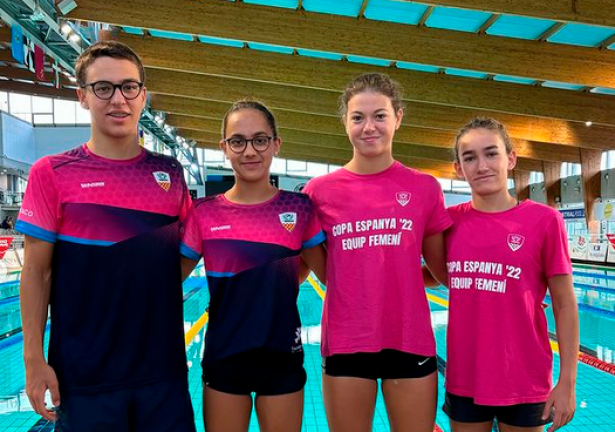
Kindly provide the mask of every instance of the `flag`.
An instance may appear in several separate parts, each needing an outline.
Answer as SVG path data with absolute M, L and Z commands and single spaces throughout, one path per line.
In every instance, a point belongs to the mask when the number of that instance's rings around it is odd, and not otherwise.
M 35 72 L 36 78 L 40 81 L 44 81 L 46 80 L 44 68 L 45 64 L 45 55 L 41 47 L 35 44 L 34 49 L 34 56 Z
M 59 89 L 60 87 L 61 89 L 61 68 L 57 59 L 54 59 L 52 65 L 53 75 L 54 73 L 53 79 L 54 87 Z
M 12 55 L 15 60 L 20 63 L 25 63 L 24 54 L 23 36 L 23 32 L 21 27 L 15 24 L 11 29 L 12 37 L 11 41 Z
M 28 68 L 31 72 L 35 73 L 34 56 L 34 44 L 26 36 L 24 44 L 24 63 Z

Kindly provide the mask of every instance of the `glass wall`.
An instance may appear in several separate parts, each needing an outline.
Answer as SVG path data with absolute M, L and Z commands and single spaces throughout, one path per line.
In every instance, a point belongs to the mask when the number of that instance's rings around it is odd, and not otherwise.
M 2 92 L 0 90 L 0 110 L 8 113 L 25 121 L 35 125 L 56 126 L 80 126 L 90 124 L 90 116 L 88 111 L 82 108 L 78 102 L 44 97 Z
M 544 182 L 544 174 L 545 173 L 532 171 L 530 174 L 529 184 L 535 184 Z

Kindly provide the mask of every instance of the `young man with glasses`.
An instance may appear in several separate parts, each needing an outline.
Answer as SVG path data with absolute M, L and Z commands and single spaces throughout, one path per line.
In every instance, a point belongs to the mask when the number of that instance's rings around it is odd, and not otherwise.
M 193 413 L 187 386 L 187 370 L 183 334 L 183 312 L 179 247 L 180 226 L 191 204 L 181 165 L 173 158 L 152 153 L 139 146 L 137 125 L 146 101 L 143 66 L 136 54 L 127 46 L 112 40 L 93 44 L 77 59 L 76 72 L 79 102 L 91 115 L 91 136 L 87 143 L 65 153 L 41 158 L 31 169 L 28 186 L 16 228 L 26 235 L 25 262 L 21 279 L 21 302 L 26 372 L 26 391 L 35 411 L 46 419 L 56 421 L 56 431 L 69 432 L 195 431 Z M 51 312 L 48 363 L 44 357 L 43 344 L 48 305 Z M 45 393 L 48 389 L 51 395 L 52 408 L 45 405 Z

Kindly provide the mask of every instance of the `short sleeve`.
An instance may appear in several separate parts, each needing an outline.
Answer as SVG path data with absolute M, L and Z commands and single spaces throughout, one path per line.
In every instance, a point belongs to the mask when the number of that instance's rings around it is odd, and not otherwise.
M 541 257 L 545 274 L 548 279 L 557 275 L 563 275 L 572 274 L 572 267 L 571 260 L 569 255 L 567 234 L 564 221 L 562 216 L 554 211 L 552 219 L 548 225 L 545 233 Z
M 203 253 L 202 246 L 202 237 L 198 223 L 198 219 L 194 205 L 188 211 L 182 227 L 180 247 L 180 253 L 184 256 L 195 261 L 199 260 Z
M 325 235 L 321 227 L 321 225 L 312 202 L 310 200 L 309 205 L 309 209 L 307 213 L 308 221 L 302 240 L 302 249 L 308 249 L 314 247 L 321 243 L 325 241 Z
M 314 196 L 315 186 L 315 179 L 310 179 L 307 183 L 305 187 L 303 188 L 301 192 L 309 196 L 312 201 L 314 199 L 313 194 Z
M 433 200 L 433 205 L 431 213 L 428 217 L 426 225 L 424 237 L 429 237 L 444 231 L 452 225 L 452 220 L 444 205 L 444 196 L 440 185 L 435 178 L 430 177 L 431 183 L 430 193 Z
M 15 227 L 16 230 L 26 235 L 34 237 L 51 243 L 55 243 L 60 226 L 61 218 L 61 209 L 59 193 L 57 189 L 54 173 L 48 158 L 44 158 L 37 161 L 32 167 L 28 179 L 28 184 Z

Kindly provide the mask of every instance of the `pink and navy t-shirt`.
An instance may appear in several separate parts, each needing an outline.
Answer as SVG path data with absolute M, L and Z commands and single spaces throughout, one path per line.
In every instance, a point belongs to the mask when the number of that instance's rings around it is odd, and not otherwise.
M 324 357 L 336 354 L 360 352 L 378 352 L 384 349 L 392 349 L 425 356 L 435 356 L 435 343 L 421 269 L 422 239 L 442 232 L 452 223 L 444 207 L 442 190 L 436 179 L 395 162 L 391 167 L 374 175 L 359 175 L 342 168 L 330 174 L 312 179 L 303 190 L 312 198 L 327 239 L 327 288 L 322 321 L 322 353 Z
M 210 292 L 209 323 L 205 338 L 204 365 L 232 355 L 259 348 L 277 352 L 302 353 L 301 336 L 301 324 L 297 306 L 299 288 L 298 271 L 301 250 L 311 248 L 323 242 L 324 238 L 309 197 L 299 193 L 280 191 L 272 199 L 262 204 L 246 205 L 229 202 L 222 194 L 197 200 L 187 219 L 181 247 L 182 255 L 194 260 L 203 257 Z
M 95 155 L 84 145 L 65 153 L 42 158 L 31 167 L 27 189 L 15 228 L 24 234 L 54 244 L 50 303 L 51 323 L 49 350 L 49 363 L 55 370 L 63 392 L 90 392 L 116 389 L 184 375 L 187 371 L 183 333 L 183 309 L 179 247 L 180 225 L 191 205 L 181 166 L 175 159 L 144 150 L 135 158 L 122 161 L 110 160 Z
M 549 341 L 546 317 L 542 305 L 546 292 L 548 278 L 558 275 L 571 274 L 572 270 L 567 245 L 567 235 L 562 217 L 555 209 L 527 200 L 507 211 L 492 213 L 481 212 L 473 208 L 470 202 L 461 204 L 448 209 L 455 224 L 446 234 L 447 262 L 449 277 L 450 302 L 447 344 L 446 390 L 455 395 L 474 398 L 474 403 L 482 405 L 509 405 L 544 402 L 548 397 L 552 384 L 552 352 Z

